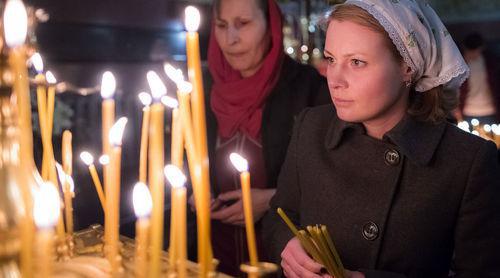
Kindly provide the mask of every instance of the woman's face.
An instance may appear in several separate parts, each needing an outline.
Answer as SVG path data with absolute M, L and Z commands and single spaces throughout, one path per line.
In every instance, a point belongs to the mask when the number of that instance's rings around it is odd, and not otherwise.
M 268 50 L 270 45 L 270 36 L 267 30 L 267 26 L 265 16 L 258 6 L 255 0 L 221 0 L 218 15 L 216 15 L 215 28 L 215 37 L 222 51 L 225 58 L 234 69 L 240 72 L 243 77 L 247 77 L 252 75 L 259 69 Z
M 328 26 L 325 45 L 325 56 L 328 61 L 327 74 L 328 84 L 331 97 L 339 118 L 349 122 L 360 122 L 366 125 L 383 125 L 392 127 L 403 117 L 407 110 L 409 90 L 405 87 L 405 81 L 411 79 L 406 64 L 397 60 L 389 47 L 384 36 L 368 28 L 352 22 L 332 20 Z

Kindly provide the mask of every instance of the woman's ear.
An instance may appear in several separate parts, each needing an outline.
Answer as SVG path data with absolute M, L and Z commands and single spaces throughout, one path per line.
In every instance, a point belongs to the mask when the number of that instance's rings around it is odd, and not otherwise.
M 402 63 L 403 80 L 406 82 L 410 82 L 411 83 L 413 82 L 412 77 L 413 72 L 411 68 L 406 63 Z

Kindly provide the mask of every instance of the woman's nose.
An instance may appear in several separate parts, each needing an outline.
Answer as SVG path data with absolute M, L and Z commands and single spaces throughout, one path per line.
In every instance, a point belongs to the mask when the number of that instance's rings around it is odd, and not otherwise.
M 239 40 L 239 32 L 236 28 L 229 26 L 231 27 L 228 27 L 226 35 L 227 37 L 227 41 L 229 45 L 231 45 L 237 43 Z
M 344 73 L 340 66 L 341 65 L 328 65 L 327 68 L 327 79 L 330 90 L 335 89 L 339 89 L 346 88 L 348 84 L 345 77 Z

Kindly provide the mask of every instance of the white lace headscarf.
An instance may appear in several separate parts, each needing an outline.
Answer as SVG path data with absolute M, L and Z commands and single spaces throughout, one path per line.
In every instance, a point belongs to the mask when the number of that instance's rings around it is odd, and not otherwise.
M 406 63 L 412 70 L 412 81 L 416 91 L 424 92 L 441 85 L 448 89 L 457 89 L 469 75 L 469 69 L 453 39 L 436 13 L 426 1 L 414 0 L 347 0 L 343 5 L 355 5 L 370 13 L 381 25 L 386 31 Z

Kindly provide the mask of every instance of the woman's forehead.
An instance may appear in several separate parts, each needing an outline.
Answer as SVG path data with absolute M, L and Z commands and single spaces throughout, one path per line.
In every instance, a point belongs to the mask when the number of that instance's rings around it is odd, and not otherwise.
M 374 47 L 378 48 L 386 46 L 384 45 L 385 39 L 383 35 L 367 27 L 351 21 L 342 21 L 332 20 L 329 24 L 326 35 L 325 49 L 331 52 L 332 48 L 340 48 L 344 51 L 352 50 L 358 52 L 369 52 L 378 51 Z

